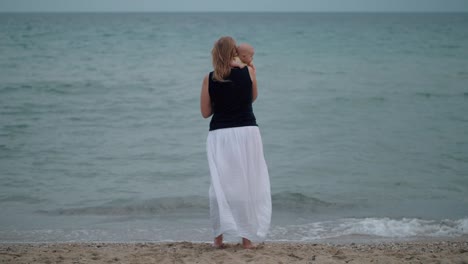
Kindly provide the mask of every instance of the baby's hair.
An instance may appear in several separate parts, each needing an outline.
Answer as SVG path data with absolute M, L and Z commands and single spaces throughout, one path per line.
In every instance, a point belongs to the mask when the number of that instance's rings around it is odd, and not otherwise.
M 252 51 L 254 50 L 253 46 L 249 45 L 251 44 L 246 43 L 242 43 L 240 44 L 236 47 L 237 51 L 241 50 L 245 50 L 248 51 L 246 50 Z

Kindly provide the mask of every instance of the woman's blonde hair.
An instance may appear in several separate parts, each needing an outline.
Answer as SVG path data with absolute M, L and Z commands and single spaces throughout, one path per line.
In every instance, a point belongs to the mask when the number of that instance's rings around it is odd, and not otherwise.
M 213 79 L 217 81 L 224 81 L 224 79 L 230 75 L 231 69 L 231 62 L 237 54 L 236 49 L 236 43 L 233 38 L 228 36 L 224 36 L 216 41 L 212 50 L 212 62 L 214 70 Z

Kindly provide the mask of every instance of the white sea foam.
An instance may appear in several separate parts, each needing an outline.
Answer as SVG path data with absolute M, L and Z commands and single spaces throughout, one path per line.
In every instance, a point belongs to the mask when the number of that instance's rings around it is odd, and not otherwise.
M 332 221 L 317 222 L 300 225 L 294 225 L 282 227 L 273 227 L 271 231 L 271 240 L 289 240 L 302 241 L 335 238 L 345 236 L 354 235 L 375 236 L 373 237 L 404 239 L 409 238 L 423 237 L 432 238 L 451 238 L 468 235 L 468 218 L 456 220 L 444 220 L 440 221 L 409 218 L 398 219 L 382 218 L 363 218 L 361 219 L 351 218 Z
M 364 219 L 350 219 L 345 221 L 343 225 L 341 225 L 337 228 L 337 232 L 341 231 L 346 234 L 357 234 L 372 235 L 386 237 L 401 237 L 424 236 L 438 237 L 449 236 L 457 236 L 465 234 L 468 234 L 467 223 L 468 223 L 468 219 L 436 221 L 404 218 L 400 220 L 385 218 L 381 219 L 373 218 L 368 218 Z

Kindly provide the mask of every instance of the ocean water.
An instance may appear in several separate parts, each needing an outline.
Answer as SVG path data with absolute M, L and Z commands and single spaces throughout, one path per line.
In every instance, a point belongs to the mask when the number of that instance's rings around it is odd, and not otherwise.
M 211 70 L 210 51 L 215 40 L 223 35 L 231 35 L 239 42 L 250 42 L 255 48 L 259 96 L 253 107 L 261 130 L 272 185 L 273 215 L 269 241 L 319 241 L 329 239 L 361 238 L 374 239 L 467 238 L 468 229 L 468 14 L 276 13 L 62 13 L 10 14 L 2 13 L 0 21 L 0 242 L 119 241 L 211 241 L 208 198 L 209 175 L 205 146 L 209 120 L 204 120 L 199 113 L 199 96 L 203 76 Z

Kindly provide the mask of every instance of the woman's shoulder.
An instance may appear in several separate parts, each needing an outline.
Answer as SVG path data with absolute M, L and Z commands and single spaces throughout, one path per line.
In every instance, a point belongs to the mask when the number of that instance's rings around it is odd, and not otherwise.
M 234 80 L 244 82 L 251 82 L 252 80 L 252 75 L 253 75 L 250 71 L 249 67 L 247 65 L 246 67 L 240 68 L 233 68 L 231 71 L 231 76 L 232 80 Z
M 215 71 L 213 71 L 209 72 L 209 73 L 205 75 L 205 78 L 212 80 L 212 79 L 214 72 Z
M 231 68 L 231 72 L 242 73 L 247 73 L 249 72 L 248 67 L 249 66 L 246 66 L 241 68 L 239 67 L 235 67 Z

